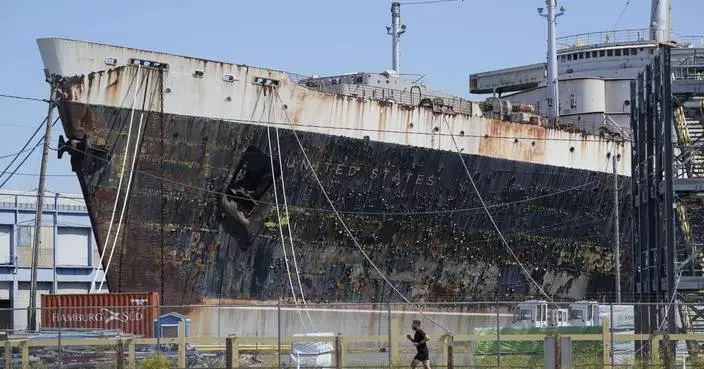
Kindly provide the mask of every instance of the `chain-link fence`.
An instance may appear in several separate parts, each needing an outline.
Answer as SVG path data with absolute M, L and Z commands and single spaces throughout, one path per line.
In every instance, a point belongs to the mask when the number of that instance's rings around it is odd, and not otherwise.
M 652 305 L 630 303 L 615 305 L 592 302 L 557 303 L 540 301 L 519 302 L 428 303 L 419 307 L 403 304 L 308 304 L 304 306 L 285 303 L 243 305 L 151 306 L 147 305 L 119 306 L 41 307 L 36 314 L 38 330 L 27 332 L 27 309 L 14 309 L 0 314 L 13 317 L 12 328 L 0 335 L 0 360 L 4 368 L 297 368 L 376 368 L 409 367 L 418 350 L 409 338 L 415 335 L 411 322 L 417 319 L 429 339 L 427 343 L 431 365 L 435 368 L 529 368 L 560 367 L 564 368 L 647 367 L 704 367 L 699 360 L 700 342 L 704 342 L 704 336 L 697 335 L 698 322 L 704 307 L 694 304 Z M 636 334 L 636 327 L 653 325 L 652 334 Z M 676 328 L 672 332 L 666 316 L 674 316 Z

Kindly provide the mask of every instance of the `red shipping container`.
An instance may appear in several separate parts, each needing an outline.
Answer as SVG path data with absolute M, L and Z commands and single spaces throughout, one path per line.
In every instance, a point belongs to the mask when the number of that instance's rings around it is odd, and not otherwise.
M 153 337 L 153 320 L 158 318 L 159 294 L 155 292 L 136 293 L 108 293 L 86 294 L 41 294 L 41 328 L 56 329 L 60 328 L 73 329 L 99 329 L 120 330 L 126 334 L 131 334 L 146 337 Z

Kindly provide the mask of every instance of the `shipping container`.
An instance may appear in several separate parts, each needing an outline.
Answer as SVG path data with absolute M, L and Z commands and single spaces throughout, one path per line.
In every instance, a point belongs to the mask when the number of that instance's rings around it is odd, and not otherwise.
M 155 292 L 146 292 L 142 293 L 108 293 L 86 294 L 41 294 L 41 329 L 103 329 L 120 330 L 126 334 L 132 334 L 145 337 L 153 337 L 153 320 L 158 318 L 159 294 Z

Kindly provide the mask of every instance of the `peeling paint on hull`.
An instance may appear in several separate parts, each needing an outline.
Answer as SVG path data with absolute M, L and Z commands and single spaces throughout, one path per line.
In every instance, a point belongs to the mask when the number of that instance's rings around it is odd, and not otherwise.
M 276 220 L 273 195 L 266 126 L 148 111 L 144 117 L 145 126 L 125 222 L 107 278 L 111 291 L 158 291 L 165 305 L 198 303 L 207 298 L 268 300 L 290 295 Z M 361 245 L 390 280 L 412 300 L 447 301 L 522 299 L 535 292 L 498 238 L 464 172 L 458 156 L 455 152 L 310 132 L 297 131 L 303 145 L 330 196 Z M 512 248 L 544 289 L 556 299 L 594 297 L 611 290 L 612 254 L 612 174 L 568 168 L 476 155 L 462 155 L 487 204 L 509 204 L 490 209 Z M 280 129 L 281 157 L 294 242 L 307 300 L 357 302 L 398 301 L 345 234 L 313 179 L 290 129 Z M 81 103 L 61 102 L 59 110 L 67 132 L 90 126 L 92 142 L 104 142 L 109 154 L 88 150 L 89 156 L 73 151 L 71 159 L 87 200 L 99 245 L 102 249 L 115 199 L 130 113 L 129 109 Z M 629 209 L 622 207 L 621 234 L 629 234 Z M 629 181 L 620 180 L 622 204 L 629 204 Z M 623 250 L 629 250 L 630 240 L 622 239 Z M 479 145 L 479 153 L 496 148 Z M 621 268 L 630 271 L 628 259 Z

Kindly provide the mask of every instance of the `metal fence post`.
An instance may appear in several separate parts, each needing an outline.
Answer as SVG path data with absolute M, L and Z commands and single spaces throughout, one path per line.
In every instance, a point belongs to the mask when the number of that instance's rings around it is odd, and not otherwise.
M 58 311 L 58 363 L 59 369 L 63 369 L 62 354 L 62 327 L 61 323 L 62 319 L 62 309 L 59 304 Z
M 561 369 L 562 367 L 562 362 L 561 343 L 561 339 L 560 335 L 556 335 L 555 338 L 555 353 L 554 351 L 555 357 L 555 369 Z
M 500 320 L 499 307 L 498 296 L 497 294 L 496 307 L 496 323 L 497 355 L 496 361 L 497 365 L 497 369 L 501 367 L 501 355 L 500 334 Z
M 334 349 L 335 355 L 335 368 L 337 369 L 341 369 L 343 366 L 343 351 L 342 334 L 338 333 L 335 338 L 335 345 Z
M 391 317 L 391 306 L 390 302 L 387 302 L 387 322 L 388 344 L 389 366 L 393 365 L 392 340 L 392 336 Z
M 614 365 L 614 351 L 615 347 L 614 336 L 614 327 L 612 323 L 610 331 L 610 340 L 611 344 L 610 351 L 610 363 L 613 368 Z M 611 322 L 614 322 L 614 318 L 613 303 L 610 303 L 610 318 L 609 318 Z
M 281 302 L 279 298 L 277 301 L 277 327 L 278 331 L 277 334 L 278 342 L 277 352 L 278 364 L 278 368 L 281 368 L 282 363 L 281 356 L 282 336 L 281 315 Z
M 161 318 L 161 305 L 157 306 L 156 327 L 155 326 L 156 332 L 152 332 L 156 337 L 157 348 L 161 347 L 161 338 L 162 334 L 161 321 L 160 316 Z

